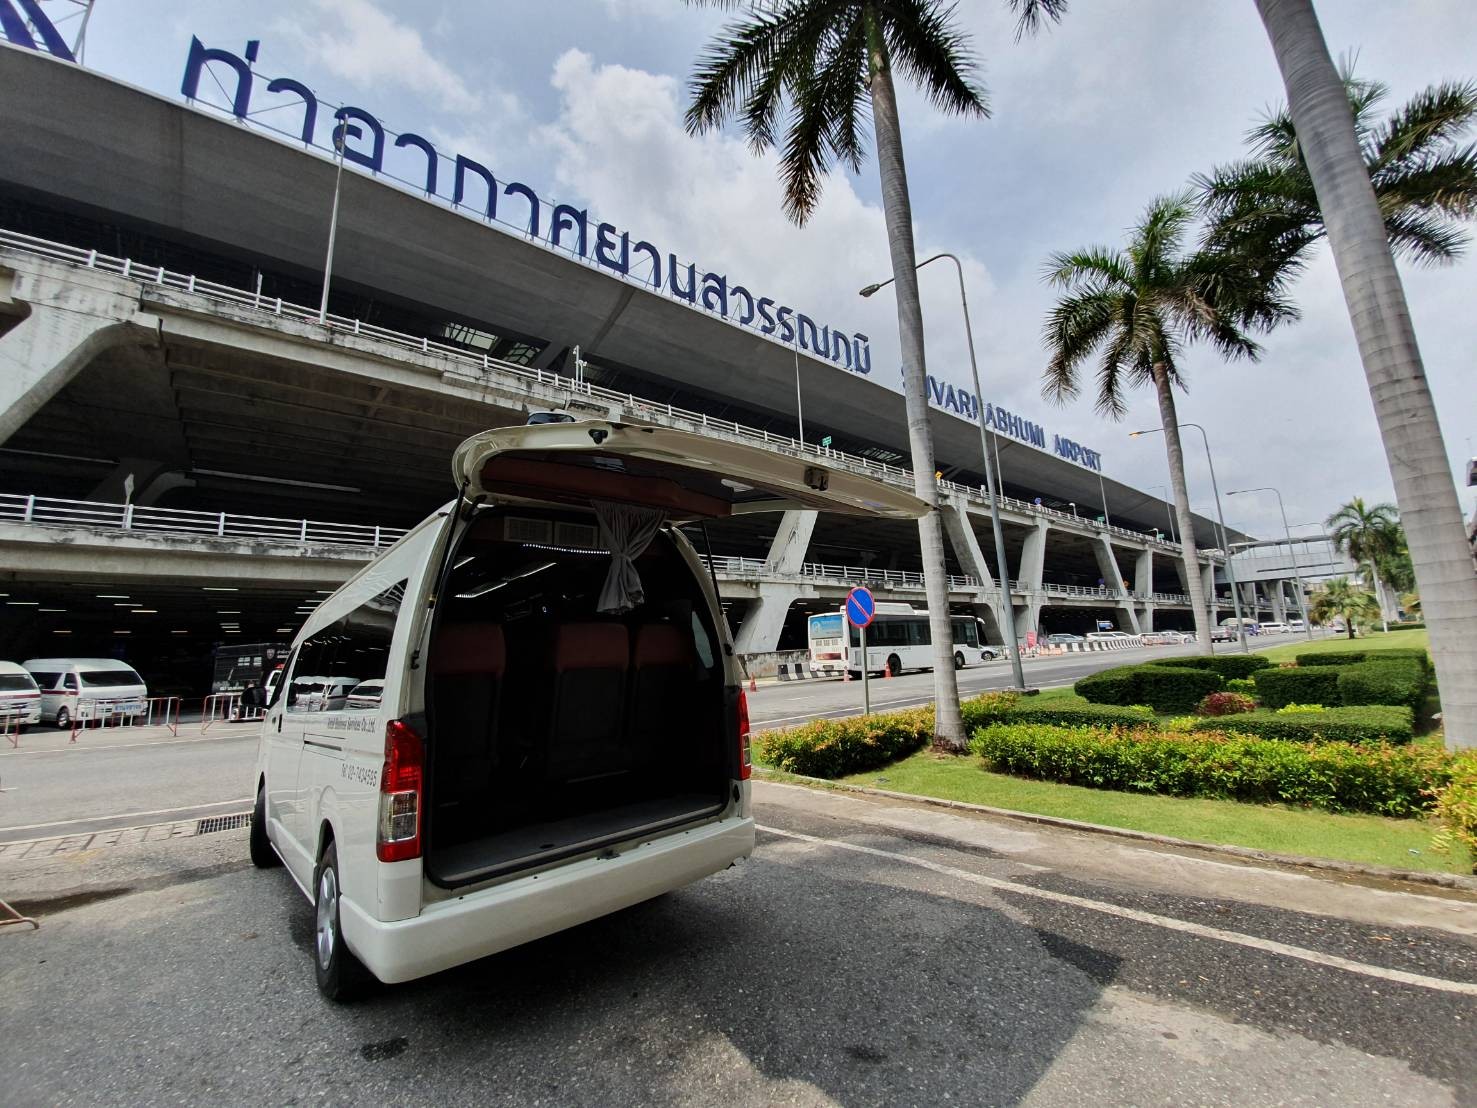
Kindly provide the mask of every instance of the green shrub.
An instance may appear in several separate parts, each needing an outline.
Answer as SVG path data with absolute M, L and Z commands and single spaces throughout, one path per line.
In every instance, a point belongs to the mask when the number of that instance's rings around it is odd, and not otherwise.
M 1371 661 L 1383 661 L 1396 659 L 1416 661 L 1428 673 L 1432 670 L 1432 665 L 1427 651 L 1421 648 L 1401 647 L 1337 653 L 1306 653 L 1295 655 L 1295 661 L 1299 667 L 1330 666 L 1344 667 Z
M 1338 669 L 1337 685 L 1340 702 L 1346 706 L 1378 704 L 1405 705 L 1413 710 L 1420 710 L 1428 683 L 1428 676 L 1423 666 L 1413 658 L 1376 659 L 1372 657 L 1367 662 Z
M 1365 659 L 1366 651 L 1348 651 L 1347 652 L 1309 653 L 1296 654 L 1295 660 L 1298 667 L 1342 666 L 1359 663 Z
M 1199 667 L 1173 667 L 1155 664 L 1118 667 L 1078 680 L 1073 688 L 1077 693 L 1093 703 L 1124 705 L 1145 704 L 1162 714 L 1191 712 L 1206 695 L 1220 690 L 1224 680 L 1219 674 Z
M 1229 678 L 1226 682 L 1226 691 L 1238 692 L 1250 695 L 1254 695 L 1255 689 L 1255 681 L 1251 678 Z
M 1327 711 L 1327 706 L 1320 704 L 1303 704 L 1291 703 L 1275 710 L 1276 715 L 1285 715 L 1315 713 L 1321 713 Z
M 1131 725 L 1156 726 L 1152 707 L 1137 705 L 1072 704 L 1054 700 L 1040 701 L 1032 697 L 1020 697 L 1007 693 L 994 693 L 961 702 L 961 712 L 967 734 L 990 722 L 1027 722 L 1067 726 L 1086 725 Z
M 1196 722 L 1192 729 L 1197 732 L 1234 732 L 1263 738 L 1303 743 L 1408 743 L 1413 736 L 1413 717 L 1409 708 L 1397 706 L 1374 705 L 1360 707 L 1332 708 L 1319 712 L 1310 712 L 1237 715 Z
M 1312 667 L 1272 668 L 1259 671 L 1254 678 L 1258 699 L 1265 708 L 1280 708 L 1289 703 L 1310 703 L 1341 704 L 1338 691 L 1339 667 Z
M 1250 654 L 1228 654 L 1226 655 L 1182 657 L 1157 660 L 1147 664 L 1167 667 L 1208 669 L 1219 674 L 1226 679 L 1244 679 L 1271 665 L 1268 659 L 1260 655 Z
M 1073 728 L 997 723 L 978 730 L 971 747 L 995 769 L 1023 776 L 1099 788 L 1168 795 L 1206 797 L 1310 806 L 1337 812 L 1360 811 L 1392 816 L 1416 816 L 1433 804 L 1432 791 L 1449 783 L 1451 758 L 1440 748 L 1425 744 L 1404 747 L 1337 744 L 1317 745 L 1265 740 L 1230 734 L 1172 734 L 1141 729 L 1077 727 Z
M 1208 694 L 1196 707 L 1196 713 L 1201 716 L 1216 717 L 1254 711 L 1257 705 L 1255 699 L 1240 693 L 1225 691 Z
M 1449 850 L 1452 843 L 1460 843 L 1470 851 L 1473 858 L 1477 862 L 1477 751 L 1467 749 L 1452 759 L 1449 783 L 1438 789 L 1435 799 L 1435 812 L 1445 826 L 1436 838 L 1437 849 Z
M 816 777 L 833 778 L 879 768 L 923 748 L 933 738 L 934 714 L 931 707 L 836 720 L 819 720 L 791 729 L 758 733 L 752 739 L 754 755 L 759 762 L 787 772 Z

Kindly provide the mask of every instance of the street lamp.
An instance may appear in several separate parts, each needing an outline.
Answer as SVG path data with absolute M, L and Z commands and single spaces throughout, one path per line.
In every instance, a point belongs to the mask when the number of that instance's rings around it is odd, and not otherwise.
M 958 275 L 961 300 L 970 357 L 976 408 L 989 498 L 994 543 L 996 552 L 1005 636 L 1009 649 L 1016 688 L 1025 689 L 1026 685 L 1020 655 L 1020 644 L 1016 632 L 1008 566 L 999 509 L 995 468 L 992 460 L 984 418 L 984 407 L 965 289 L 962 264 L 953 253 L 943 252 L 932 256 L 917 264 L 917 270 L 941 258 L 947 258 L 954 262 Z M 863 297 L 869 297 L 895 280 L 889 279 L 866 286 L 858 292 Z
M 1069 506 L 1071 510 L 1074 517 L 1077 517 L 1077 507 L 1075 502 L 1069 502 Z
M 333 131 L 333 140 L 338 156 L 332 205 L 319 316 L 318 320 L 321 325 L 326 321 L 331 275 L 333 264 L 342 175 L 343 171 L 346 139 L 351 132 L 357 138 L 360 134 L 360 128 L 352 127 L 344 119 Z
M 1202 426 L 1197 423 L 1181 423 L 1175 425 L 1180 428 L 1191 427 L 1199 431 L 1205 446 L 1218 519 L 1220 524 L 1223 542 L 1227 541 L 1228 537 L 1207 434 Z M 1225 550 L 1225 568 L 1232 595 L 1233 610 L 1236 621 L 1238 641 L 1243 653 L 1249 653 L 1241 611 L 1241 607 L 1229 550 Z M 1149 434 L 1163 432 L 1162 427 L 1131 432 L 1129 437 L 1134 438 Z M 1213 623 L 1216 606 L 1214 594 L 1214 575 L 1212 571 L 1212 583 L 1211 612 Z M 1198 572 L 1191 567 L 1186 567 L 1188 572 Z
M 1227 496 L 1231 496 L 1268 491 L 1273 492 L 1277 499 L 1292 562 L 1297 588 L 1299 607 L 1302 613 L 1306 638 L 1311 642 L 1313 638 L 1299 562 L 1290 531 L 1280 491 L 1272 487 L 1260 487 L 1251 489 L 1228 491 Z
M 1167 484 L 1158 486 L 1148 486 L 1147 491 L 1163 490 L 1167 517 L 1169 522 L 1171 541 L 1177 544 L 1178 540 L 1171 501 L 1171 494 Z

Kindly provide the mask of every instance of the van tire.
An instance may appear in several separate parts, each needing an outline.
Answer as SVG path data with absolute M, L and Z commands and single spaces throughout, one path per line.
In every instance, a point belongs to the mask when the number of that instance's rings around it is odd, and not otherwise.
M 347 947 L 342 934 L 339 904 L 341 894 L 335 844 L 330 842 L 314 872 L 314 939 L 312 952 L 318 989 L 328 1000 L 345 1003 L 363 995 L 373 980 L 369 972 Z
M 965 658 L 961 651 L 954 654 L 954 668 L 957 670 L 962 670 L 965 666 Z
M 282 864 L 268 837 L 266 828 L 264 784 L 259 786 L 251 816 L 249 838 L 249 851 L 251 860 L 255 867 L 262 869 L 274 868 Z
M 897 677 L 901 675 L 902 671 L 900 657 L 894 654 L 888 657 L 886 664 L 887 672 L 893 677 Z
M 71 724 L 71 718 L 69 709 L 64 705 L 58 709 L 55 722 L 58 729 L 70 730 Z

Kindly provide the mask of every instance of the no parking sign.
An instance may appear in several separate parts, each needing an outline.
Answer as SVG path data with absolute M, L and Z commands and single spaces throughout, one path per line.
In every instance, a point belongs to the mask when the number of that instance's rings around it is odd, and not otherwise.
M 854 587 L 848 594 L 845 606 L 847 618 L 855 627 L 864 628 L 871 623 L 875 615 L 875 599 L 867 587 Z

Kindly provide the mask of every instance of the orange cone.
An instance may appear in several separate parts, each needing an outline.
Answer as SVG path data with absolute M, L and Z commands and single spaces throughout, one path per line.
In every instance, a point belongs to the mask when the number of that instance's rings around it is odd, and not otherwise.
M 751 676 L 749 684 L 749 692 L 757 692 L 757 682 L 755 678 Z

